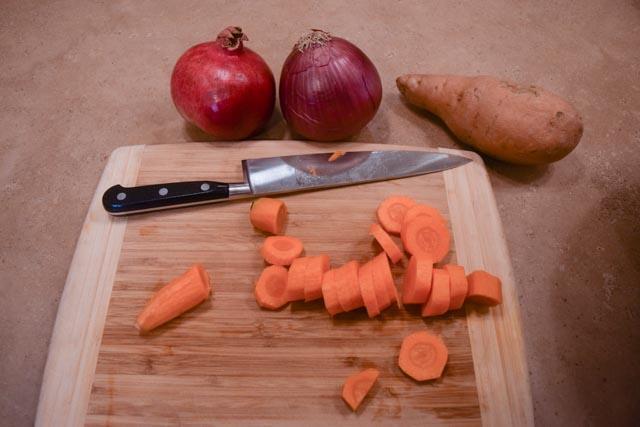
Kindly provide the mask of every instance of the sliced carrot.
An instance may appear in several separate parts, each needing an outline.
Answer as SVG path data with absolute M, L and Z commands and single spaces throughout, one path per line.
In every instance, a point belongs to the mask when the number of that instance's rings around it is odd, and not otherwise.
M 338 298 L 342 311 L 347 312 L 361 307 L 365 304 L 362 299 L 358 282 L 358 277 L 359 263 L 356 261 L 350 261 L 335 270 L 335 276 Z
M 395 234 L 399 234 L 401 231 L 403 219 L 406 211 L 417 203 L 414 200 L 405 196 L 390 196 L 379 205 L 377 209 L 377 219 L 387 232 Z
M 441 338 L 424 331 L 414 333 L 404 338 L 401 346 L 398 363 L 403 372 L 418 381 L 425 381 L 439 378 L 442 374 L 448 359 L 448 350 Z
M 382 253 L 373 258 L 372 262 L 373 272 L 374 284 L 382 289 L 382 293 L 387 294 L 384 298 L 384 304 L 379 306 L 381 311 L 385 309 L 394 302 L 398 301 L 397 291 L 389 265 L 387 256 L 383 253 Z M 375 293 L 379 301 L 381 296 L 379 293 Z
M 319 256 L 308 257 L 308 261 L 306 269 L 304 284 L 304 299 L 308 302 L 322 297 L 322 281 L 324 273 L 330 268 L 330 258 L 326 255 L 321 255 Z
M 380 245 L 384 251 L 389 257 L 394 264 L 402 259 L 402 252 L 395 243 L 386 231 L 377 223 L 373 223 L 370 227 L 370 235 L 372 235 Z
M 435 316 L 443 314 L 447 312 L 450 304 L 450 287 L 449 283 L 450 279 L 447 271 L 442 269 L 434 268 L 433 271 L 431 292 L 427 301 L 422 308 L 422 316 Z
M 329 162 L 333 162 L 345 155 L 345 152 L 339 150 L 332 153 L 328 160 Z
M 492 306 L 502 303 L 501 281 L 498 277 L 494 276 L 487 272 L 482 270 L 477 270 L 467 276 L 468 284 L 468 291 L 466 299 L 471 302 L 479 304 Z
M 206 300 L 211 292 L 211 286 L 208 274 L 201 265 L 195 264 L 180 276 L 174 279 L 155 293 L 138 316 L 136 322 L 136 328 L 142 333 L 146 333 L 163 324 L 175 318 Z
M 256 300 L 259 306 L 269 309 L 278 309 L 288 303 L 286 295 L 286 291 L 288 279 L 288 273 L 286 267 L 272 265 L 265 268 L 262 272 L 256 283 L 254 292 Z
M 302 241 L 294 237 L 288 236 L 269 236 L 264 241 L 263 245 L 260 250 L 260 252 L 265 261 L 274 265 L 289 265 L 303 253 L 303 246 Z
M 330 269 L 323 275 L 322 290 L 323 298 L 325 306 L 330 315 L 334 315 L 340 313 L 342 310 L 338 298 L 335 275 L 335 269 Z
M 431 206 L 424 204 L 417 204 L 408 209 L 406 213 L 403 220 L 403 224 L 407 223 L 419 216 L 426 216 L 441 221 L 446 228 L 446 221 L 439 211 L 435 208 Z
M 304 299 L 306 269 L 310 258 L 304 257 L 294 259 L 289 269 L 286 290 L 286 297 L 288 301 L 295 301 Z
M 250 210 L 250 220 L 253 226 L 263 231 L 275 234 L 282 234 L 287 217 L 287 208 L 282 200 L 270 198 L 260 198 L 252 202 Z
M 428 256 L 419 254 L 411 257 L 405 272 L 402 293 L 402 302 L 405 304 L 421 304 L 426 302 L 429 296 L 431 289 L 433 264 L 432 260 Z
M 463 306 L 468 290 L 468 285 L 464 267 L 452 264 L 443 265 L 443 269 L 449 273 L 450 279 L 450 301 L 449 310 L 455 310 L 460 308 Z
M 435 263 L 439 262 L 446 256 L 449 251 L 450 245 L 450 234 L 447 228 L 438 220 L 424 216 L 418 216 L 411 221 L 403 228 L 402 239 L 404 249 L 412 255 L 423 254 L 431 257 Z
M 356 411 L 359 406 L 379 377 L 379 371 L 373 368 L 369 368 L 348 377 L 343 386 L 342 393 L 342 397 L 352 410 Z
M 358 280 L 363 301 L 369 317 L 372 318 L 378 315 L 380 311 L 376 297 L 376 293 L 373 282 L 373 274 L 371 260 L 361 266 L 358 272 Z

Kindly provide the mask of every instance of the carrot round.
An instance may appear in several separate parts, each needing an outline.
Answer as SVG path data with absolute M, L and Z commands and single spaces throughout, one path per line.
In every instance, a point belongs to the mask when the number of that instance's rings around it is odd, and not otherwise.
M 447 228 L 438 220 L 424 216 L 418 216 L 411 221 L 403 228 L 403 232 L 401 237 L 405 250 L 413 255 L 421 254 L 429 256 L 433 259 L 434 263 L 440 262 L 446 256 L 449 251 L 450 245 L 450 234 Z
M 380 311 L 376 297 L 376 292 L 374 286 L 371 260 L 361 266 L 358 272 L 358 280 L 363 301 L 369 317 L 372 318 L 378 315 Z
M 211 286 L 208 274 L 200 264 L 195 264 L 180 276 L 174 279 L 155 293 L 138 316 L 136 322 L 136 327 L 141 333 L 145 333 L 175 318 L 206 300 L 211 291 Z
M 452 264 L 443 265 L 443 269 L 449 273 L 450 281 L 450 299 L 449 310 L 455 310 L 460 308 L 463 306 L 468 290 L 468 285 L 464 267 Z
M 264 241 L 263 245 L 260 250 L 260 252 L 265 261 L 273 265 L 279 265 L 286 266 L 291 264 L 293 260 L 299 257 L 303 251 L 303 246 L 302 241 L 294 237 L 288 236 L 269 236 Z
M 377 219 L 387 232 L 395 234 L 399 234 L 401 230 L 403 220 L 406 211 L 417 203 L 414 200 L 405 196 L 390 196 L 379 205 L 377 209 Z
M 254 293 L 258 305 L 264 308 L 276 310 L 288 303 L 288 300 L 286 295 L 286 291 L 288 279 L 288 273 L 286 267 L 272 265 L 265 268 L 262 272 L 256 283 Z
M 414 333 L 404 338 L 401 346 L 398 363 L 403 372 L 418 381 L 425 381 L 435 379 L 441 376 L 448 359 L 448 350 L 441 338 L 424 331 Z
M 326 255 L 320 255 L 318 256 L 308 257 L 308 260 L 306 268 L 304 283 L 304 300 L 308 302 L 322 297 L 322 281 L 324 273 L 330 268 L 330 258 Z
M 426 302 L 431 291 L 433 263 L 431 259 L 425 255 L 415 255 L 411 257 L 405 272 L 402 293 L 402 302 L 405 304 L 422 304 Z
M 448 311 L 450 302 L 450 294 L 449 275 L 447 271 L 442 269 L 434 268 L 432 278 L 432 284 L 430 296 L 422 308 L 421 316 L 435 316 L 443 314 Z
M 322 287 L 322 293 L 325 307 L 331 316 L 340 313 L 342 310 L 338 298 L 337 290 L 336 286 L 335 269 L 331 269 L 324 273 Z
M 379 308 L 383 310 L 393 303 L 398 301 L 397 291 L 390 268 L 387 256 L 383 253 L 382 253 L 373 258 L 372 262 L 374 282 L 383 289 L 386 294 L 385 304 Z M 376 294 L 377 298 L 380 295 Z
M 263 231 L 274 234 L 282 234 L 288 214 L 286 206 L 284 202 L 278 199 L 268 198 L 260 198 L 252 202 L 250 210 L 250 220 L 253 226 Z
M 373 223 L 370 227 L 370 233 L 380 245 L 384 251 L 389 257 L 394 264 L 402 259 L 402 252 L 395 243 L 386 231 L 377 223 Z
M 342 311 L 347 312 L 358 308 L 364 305 L 360 291 L 358 280 L 359 263 L 356 261 L 350 261 L 335 270 L 335 285 L 337 289 L 338 300 L 341 307 Z
M 286 290 L 286 297 L 288 301 L 295 301 L 304 299 L 306 269 L 310 258 L 304 257 L 294 259 L 289 269 Z
M 444 228 L 447 228 L 447 221 L 436 208 L 430 206 L 425 204 L 417 204 L 409 209 L 406 213 L 403 221 L 401 231 L 401 236 L 405 231 L 406 233 L 405 229 L 412 220 L 418 217 L 423 216 L 431 219 L 434 221 L 440 222 Z
M 491 306 L 499 304 L 502 302 L 501 282 L 498 277 L 494 276 L 487 272 L 482 270 L 477 270 L 467 276 L 468 286 L 467 300 L 474 303 Z
M 342 393 L 342 397 L 352 410 L 356 411 L 359 406 L 379 377 L 379 371 L 373 368 L 369 368 L 348 377 L 343 386 Z

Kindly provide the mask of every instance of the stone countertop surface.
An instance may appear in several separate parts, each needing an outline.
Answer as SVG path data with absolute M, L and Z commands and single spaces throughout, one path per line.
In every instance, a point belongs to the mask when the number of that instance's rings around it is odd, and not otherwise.
M 0 294 L 0 420 L 10 426 L 30 425 L 34 419 L 50 336 L 65 278 L 88 205 L 110 152 L 121 145 L 207 140 L 206 136 L 185 125 L 170 100 L 169 77 L 176 59 L 188 46 L 212 39 L 226 25 L 241 25 L 250 38 L 247 46 L 261 54 L 277 76 L 298 35 L 310 28 L 322 28 L 356 43 L 375 63 L 383 80 L 383 101 L 376 118 L 353 140 L 379 143 L 463 148 L 437 120 L 405 105 L 395 87 L 395 77 L 410 72 L 493 75 L 547 88 L 569 99 L 584 117 L 585 132 L 579 147 L 561 162 L 542 167 L 517 167 L 486 159 L 512 257 L 520 301 L 536 420 L 539 425 L 630 424 L 640 418 L 640 308 L 640 67 L 640 4 L 636 1 L 586 0 L 582 2 L 436 1 L 271 1 L 267 2 L 63 1 L 4 0 L 0 18 Z M 278 111 L 258 139 L 292 138 Z

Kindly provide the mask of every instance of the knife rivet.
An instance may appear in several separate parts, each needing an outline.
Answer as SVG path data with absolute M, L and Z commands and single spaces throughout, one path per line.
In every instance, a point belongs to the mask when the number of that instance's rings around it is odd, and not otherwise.
M 120 201 L 124 200 L 126 197 L 126 193 L 122 192 L 121 192 L 116 195 L 117 200 Z
M 203 183 L 200 188 L 203 191 L 208 191 L 210 189 L 210 185 L 207 183 Z
M 168 194 L 168 189 L 164 187 L 159 189 L 159 194 L 160 196 L 164 196 Z

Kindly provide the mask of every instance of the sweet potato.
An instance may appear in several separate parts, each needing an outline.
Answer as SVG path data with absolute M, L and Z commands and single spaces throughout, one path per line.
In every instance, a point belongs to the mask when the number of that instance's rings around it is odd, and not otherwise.
M 440 117 L 459 139 L 486 154 L 501 160 L 517 164 L 543 164 L 560 160 L 571 152 L 579 142 L 583 132 L 583 123 L 580 115 L 568 102 L 556 95 L 536 86 L 524 86 L 487 76 L 470 77 L 447 75 L 426 75 L 410 74 L 398 77 L 396 81 L 399 90 L 411 104 L 423 108 Z

